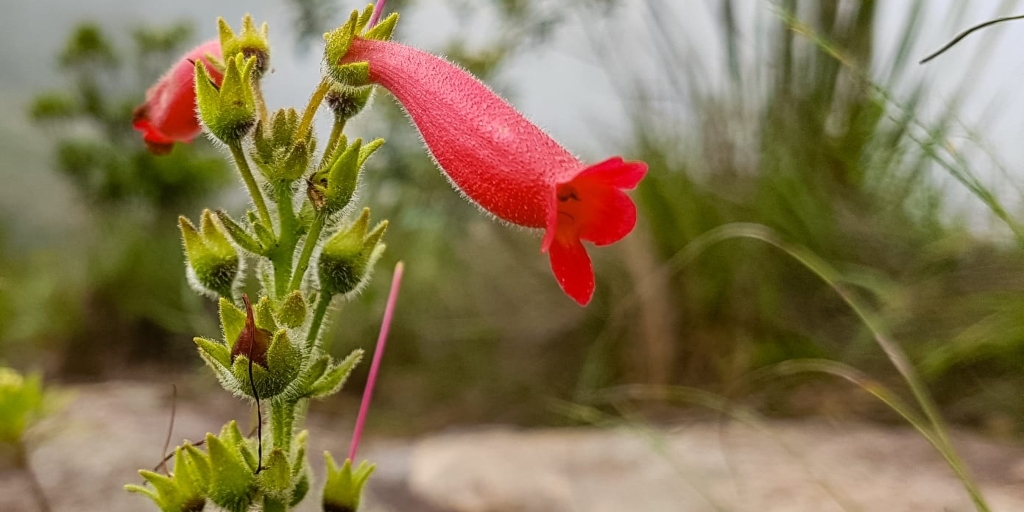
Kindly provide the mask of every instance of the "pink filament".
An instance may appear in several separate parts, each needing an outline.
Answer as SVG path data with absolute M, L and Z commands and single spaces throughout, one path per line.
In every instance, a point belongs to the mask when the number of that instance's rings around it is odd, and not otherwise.
M 404 269 L 404 264 L 400 260 L 395 267 L 390 290 L 374 355 L 353 433 L 348 459 L 354 463 L 355 458 L 371 400 L 374 387 L 385 348 L 387 338 L 392 320 Z M 382 0 L 377 5 L 384 4 Z
M 377 0 L 372 15 L 371 19 L 369 23 L 368 28 L 374 27 L 378 22 L 383 10 L 386 0 Z

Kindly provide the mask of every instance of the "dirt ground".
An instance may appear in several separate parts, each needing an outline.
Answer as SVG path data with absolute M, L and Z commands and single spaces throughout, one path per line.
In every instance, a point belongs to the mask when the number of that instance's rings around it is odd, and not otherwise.
M 814 511 L 958 512 L 974 510 L 968 495 L 943 460 L 914 430 L 856 423 L 831 424 L 821 421 L 776 421 L 756 428 L 738 424 L 704 423 L 654 430 L 635 427 L 528 430 L 494 427 L 449 431 L 416 439 L 375 441 L 371 438 L 361 454 L 377 464 L 363 512 L 593 512 Z M 31 460 L 54 512 L 157 510 L 145 498 L 122 491 L 124 483 L 141 483 L 136 470 L 157 465 L 165 437 L 172 393 L 167 385 L 135 382 L 111 382 L 74 388 L 74 399 L 41 429 Z M 994 511 L 1024 512 L 1024 446 L 993 441 L 958 432 L 954 441 L 979 482 Z M 242 404 L 215 392 L 213 401 L 197 399 L 186 391 L 178 398 L 173 440 L 198 439 L 232 418 L 247 422 L 250 414 Z M 337 454 L 346 451 L 350 423 L 316 414 L 315 408 L 309 419 L 313 471 L 324 474 L 319 453 L 328 448 Z M 0 468 L 0 512 L 36 511 L 24 473 Z M 314 499 L 307 499 L 306 511 L 319 510 Z

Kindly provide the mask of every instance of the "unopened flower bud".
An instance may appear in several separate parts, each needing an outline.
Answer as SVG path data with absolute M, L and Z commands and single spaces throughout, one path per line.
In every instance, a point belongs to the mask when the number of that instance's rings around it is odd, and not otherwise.
M 201 61 L 195 62 L 197 106 L 201 119 L 214 137 L 230 145 L 239 143 L 256 123 L 256 110 L 252 87 L 251 78 L 256 61 L 255 57 L 246 58 L 241 54 L 225 59 L 225 75 L 219 88 L 208 72 L 205 64 Z
M 384 143 L 383 139 L 376 139 L 364 145 L 361 139 L 357 139 L 349 146 L 346 139 L 342 137 L 329 165 L 311 177 L 309 195 L 315 206 L 319 209 L 323 209 L 330 213 L 340 211 L 346 207 L 352 199 L 356 190 L 361 171 L 366 160 Z
M 265 22 L 258 30 L 251 16 L 247 14 L 242 21 L 242 30 L 237 36 L 223 18 L 218 18 L 218 27 L 223 54 L 225 59 L 231 59 L 240 54 L 246 59 L 255 57 L 254 77 L 260 79 L 269 67 L 270 57 L 270 52 L 268 36 L 268 26 Z
M 354 223 L 338 232 L 325 243 L 319 260 L 318 272 L 322 293 L 348 295 L 356 293 L 363 287 L 368 280 L 374 264 L 383 252 L 385 246 L 380 242 L 387 228 L 386 219 L 369 231 L 369 222 L 370 210 L 366 208 Z
M 254 144 L 253 160 L 266 178 L 272 182 L 290 183 L 301 177 L 306 171 L 312 155 L 315 151 L 315 138 L 311 136 L 296 139 L 295 135 L 299 124 L 298 115 L 295 109 L 287 108 L 273 112 L 269 121 L 261 120 L 257 124 L 253 138 Z
M 210 291 L 224 297 L 231 298 L 235 283 L 240 272 L 240 260 L 237 252 L 220 227 L 215 223 L 209 209 L 202 212 L 199 231 L 185 216 L 179 217 L 179 226 L 181 230 L 188 262 L 191 281 L 202 291 Z
M 325 452 L 325 456 L 328 474 L 323 495 L 322 505 L 325 512 L 356 512 L 359 508 L 363 490 L 368 479 L 375 469 L 375 465 L 363 461 L 357 468 L 353 469 L 351 460 L 346 459 L 343 465 L 339 467 L 329 452 Z
M 262 399 L 272 397 L 282 393 L 298 374 L 301 367 L 302 354 L 298 347 L 291 343 L 286 329 L 277 329 L 269 300 L 265 297 L 258 302 L 256 314 L 247 297 L 243 296 L 246 308 L 244 324 L 231 347 L 230 356 L 230 371 L 236 382 L 235 390 L 243 394 Z
M 210 467 L 208 496 L 213 503 L 229 511 L 243 512 L 249 510 L 258 495 L 258 485 L 256 471 L 260 462 L 249 441 L 243 437 L 236 422 L 232 421 L 223 428 L 219 436 L 208 433 L 206 437 L 207 459 Z M 201 452 L 197 449 L 189 452 L 201 456 Z
M 332 85 L 325 98 L 325 102 L 334 114 L 336 119 L 340 121 L 346 121 L 354 117 L 363 110 L 368 103 L 373 91 L 372 87 L 355 87 L 336 83 Z

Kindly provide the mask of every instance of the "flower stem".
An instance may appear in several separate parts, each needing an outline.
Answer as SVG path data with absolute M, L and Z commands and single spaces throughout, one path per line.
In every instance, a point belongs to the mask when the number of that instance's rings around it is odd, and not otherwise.
M 304 243 L 303 248 L 288 287 L 288 291 L 299 290 L 306 271 L 313 251 L 318 241 L 321 232 L 327 217 L 326 213 L 318 212 L 315 217 L 306 236 Z
M 282 449 L 286 453 L 290 453 L 296 415 L 295 414 L 297 403 L 292 400 L 288 400 L 275 397 L 271 402 L 271 432 L 273 447 Z
M 251 196 L 261 220 L 269 230 L 273 227 L 269 211 L 266 204 L 261 190 L 256 182 L 240 144 L 229 144 L 229 146 L 240 174 Z
M 265 127 L 269 122 L 269 115 L 267 105 L 263 94 L 261 85 L 259 80 L 253 80 L 252 87 L 255 103 L 259 113 L 259 119 L 263 122 Z
M 315 344 L 322 326 L 325 315 L 333 297 L 329 294 L 321 292 L 320 296 L 315 307 L 314 312 L 306 339 L 306 346 L 307 350 L 311 350 Z
M 312 95 L 303 113 L 303 115 L 295 135 L 297 141 L 305 137 L 310 129 L 316 111 L 326 95 L 330 88 L 330 82 L 327 78 L 323 78 Z
M 283 298 L 290 289 L 288 285 L 292 270 L 292 265 L 295 249 L 298 243 L 300 229 L 294 210 L 292 199 L 293 193 L 290 185 L 280 183 L 276 188 L 275 193 L 279 216 L 280 232 L 278 244 L 272 255 L 272 261 L 274 265 L 274 278 L 275 294 L 278 299 Z
M 373 359 L 371 365 L 367 382 L 361 402 L 352 438 L 348 459 L 354 462 L 377 378 L 396 304 L 404 270 L 404 263 L 400 261 L 395 265 L 391 286 Z
M 336 116 L 335 121 L 322 157 L 321 168 L 328 164 L 332 159 L 337 146 L 345 127 L 346 121 L 342 118 Z

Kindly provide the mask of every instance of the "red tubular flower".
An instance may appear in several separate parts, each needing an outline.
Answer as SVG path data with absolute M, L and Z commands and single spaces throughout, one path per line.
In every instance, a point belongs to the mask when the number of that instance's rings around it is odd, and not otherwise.
M 546 230 L 541 250 L 549 253 L 552 270 L 562 289 L 582 306 L 590 302 L 594 288 L 594 276 L 591 262 L 581 239 L 600 245 L 612 244 L 627 235 L 636 224 L 636 206 L 622 190 L 633 189 L 646 174 L 647 166 L 642 162 L 627 162 L 618 156 L 588 167 L 473 76 L 457 66 L 438 57 L 394 42 L 371 40 L 355 37 L 341 63 L 369 62 L 369 80 L 388 89 L 402 105 L 419 130 L 432 156 L 457 188 L 486 211 L 511 223 Z
M 212 78 L 219 84 L 222 79 L 221 74 L 211 64 L 209 57 L 221 58 L 221 48 L 219 40 L 212 40 L 193 49 L 179 59 L 174 66 L 147 91 L 145 102 L 134 110 L 133 117 L 133 128 L 143 133 L 143 139 L 151 152 L 155 154 L 165 154 L 170 152 L 175 142 L 189 142 L 203 130 L 196 115 L 195 62 L 200 59 L 206 64 Z

